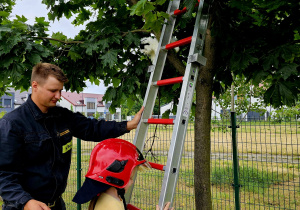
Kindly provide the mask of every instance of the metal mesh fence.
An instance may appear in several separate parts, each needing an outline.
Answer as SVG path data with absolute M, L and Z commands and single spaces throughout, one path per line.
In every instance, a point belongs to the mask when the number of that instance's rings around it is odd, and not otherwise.
M 295 119 L 283 122 L 263 121 L 249 121 L 237 122 L 237 145 L 239 161 L 240 205 L 242 209 L 300 209 L 300 164 L 300 148 L 299 144 L 300 130 L 300 126 L 298 121 Z M 231 129 L 229 120 L 216 119 L 212 121 L 211 138 L 211 184 L 213 209 L 235 209 L 235 197 L 233 185 L 233 163 Z M 194 161 L 193 157 L 194 147 L 194 123 L 189 123 L 184 149 L 176 192 L 174 202 L 175 209 L 195 209 L 194 194 Z M 155 170 L 140 172 L 139 170 L 133 193 L 131 203 L 136 206 L 142 209 L 155 209 L 155 205 L 158 203 L 163 176 L 163 172 Z M 172 131 L 172 126 L 158 125 L 150 125 L 148 132 L 147 141 L 143 152 L 148 161 L 162 164 L 166 164 Z M 67 209 L 76 209 L 76 205 L 71 201 L 76 192 L 76 139 L 74 139 L 72 164 L 67 189 L 63 196 L 67 204 Z M 88 167 L 89 156 L 96 143 L 81 141 L 82 184 Z M 121 138 L 132 142 L 135 134 L 134 131 L 119 138 Z M 88 204 L 84 204 L 81 209 L 87 209 Z

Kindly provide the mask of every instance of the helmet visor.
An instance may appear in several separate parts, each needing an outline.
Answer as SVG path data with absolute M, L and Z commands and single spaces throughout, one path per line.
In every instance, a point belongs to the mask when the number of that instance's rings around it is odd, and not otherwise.
M 151 166 L 146 159 L 144 159 L 143 155 L 137 147 L 136 149 L 139 155 L 138 158 L 139 163 L 138 164 L 139 167 L 138 168 L 139 171 L 143 171 L 148 170 L 153 168 Z

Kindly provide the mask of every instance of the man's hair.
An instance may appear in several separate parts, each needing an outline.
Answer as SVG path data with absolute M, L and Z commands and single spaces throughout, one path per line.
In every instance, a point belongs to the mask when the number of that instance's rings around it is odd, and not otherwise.
M 57 66 L 53 64 L 47 63 L 38 63 L 33 67 L 32 71 L 31 80 L 31 84 L 33 81 L 37 81 L 39 83 L 43 83 L 50 75 L 54 77 L 59 81 L 64 83 L 68 82 L 68 79 L 61 69 Z

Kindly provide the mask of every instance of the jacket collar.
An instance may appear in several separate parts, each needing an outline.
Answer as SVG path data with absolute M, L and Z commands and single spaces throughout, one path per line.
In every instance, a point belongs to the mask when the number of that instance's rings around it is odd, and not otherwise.
M 32 114 L 35 119 L 35 120 L 39 120 L 43 118 L 50 117 L 56 117 L 60 115 L 57 111 L 56 107 L 52 108 L 50 108 L 47 114 L 43 113 L 36 104 L 32 101 L 31 96 L 31 94 L 30 94 L 25 104 L 28 106 Z

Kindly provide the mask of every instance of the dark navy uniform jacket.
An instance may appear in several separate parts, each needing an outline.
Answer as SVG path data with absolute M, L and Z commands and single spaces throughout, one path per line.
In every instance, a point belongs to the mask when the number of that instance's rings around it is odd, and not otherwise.
M 98 142 L 105 139 L 118 137 L 129 131 L 126 130 L 127 122 L 120 122 L 89 119 L 79 113 L 74 113 L 65 108 L 59 107 L 50 108 L 47 114 L 42 113 L 32 100 L 30 96 L 27 101 L 18 108 L 7 114 L 0 120 L 0 194 L 6 205 L 21 209 L 28 200 L 35 199 L 45 203 L 50 203 L 58 199 L 65 190 L 71 161 L 72 145 L 72 136 L 85 140 Z

